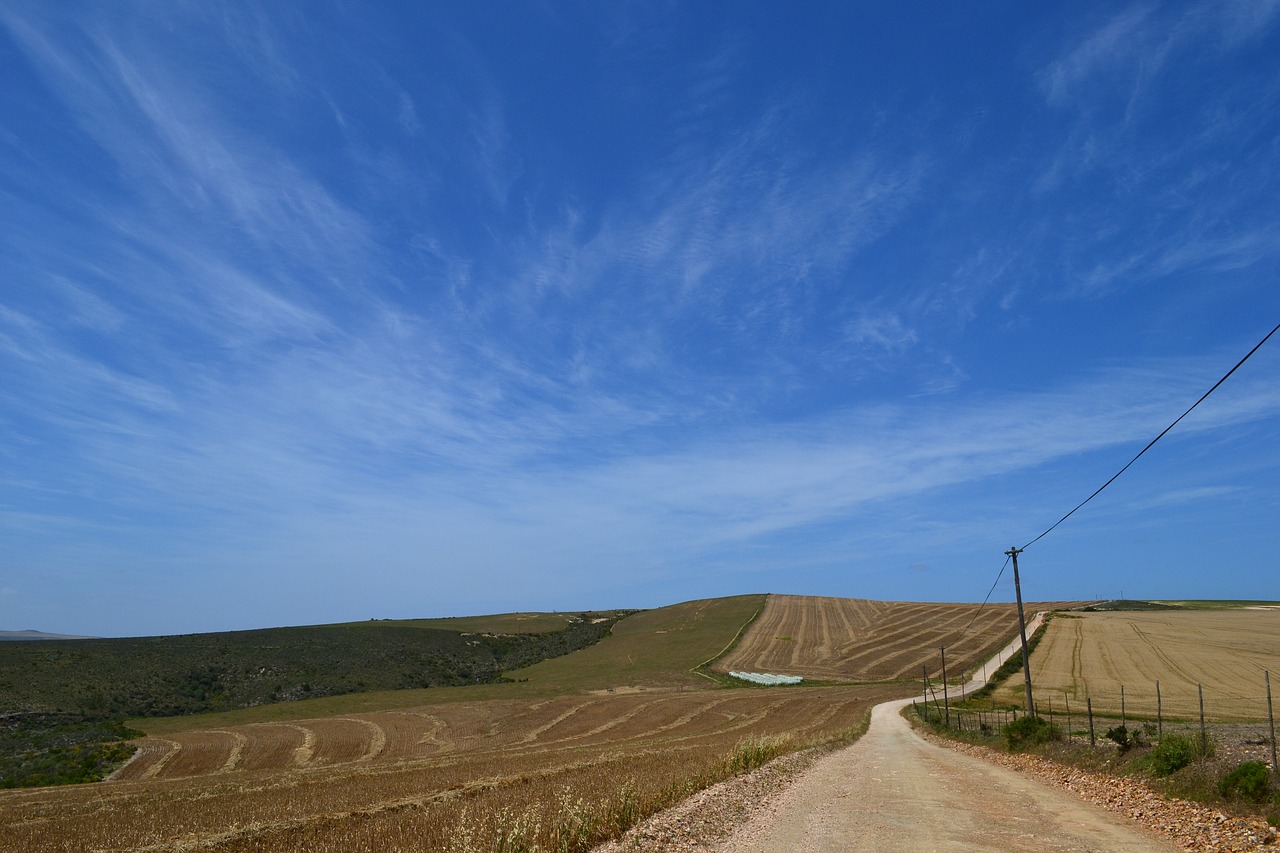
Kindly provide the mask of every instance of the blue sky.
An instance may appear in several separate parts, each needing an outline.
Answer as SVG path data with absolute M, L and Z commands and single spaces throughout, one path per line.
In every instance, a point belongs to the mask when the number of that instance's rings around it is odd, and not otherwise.
M 664 604 L 696 597 L 767 591 L 908 600 L 982 600 L 1011 546 L 1025 543 L 1104 482 L 1280 320 L 1280 5 L 1275 2 L 994 4 L 716 3 L 18 3 L 0 6 L 0 521 L 0 627 L 104 635 L 156 634 L 389 617 Z M 1273 341 L 1109 490 L 1021 557 L 1028 599 L 1233 597 L 1280 598 L 1280 341 Z M 1013 599 L 1007 573 L 993 597 Z

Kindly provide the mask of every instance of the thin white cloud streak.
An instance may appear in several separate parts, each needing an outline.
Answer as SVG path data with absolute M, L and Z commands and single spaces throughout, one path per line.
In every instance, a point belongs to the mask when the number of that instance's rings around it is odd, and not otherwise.
M 67 413 L 57 428 L 78 431 L 87 470 L 74 476 L 120 489 L 110 507 L 134 516 L 140 529 L 154 511 L 214 513 L 221 520 L 212 535 L 273 541 L 279 529 L 371 527 L 396 540 L 395 528 L 426 528 L 461 552 L 456 531 L 535 541 L 544 546 L 579 538 L 602 549 L 615 537 L 630 538 L 640 552 L 665 539 L 695 552 L 749 543 L 760 537 L 854 516 L 860 507 L 1026 470 L 1069 456 L 1147 439 L 1189 395 L 1188 383 L 1168 379 L 1188 362 L 1117 372 L 1077 387 L 958 406 L 920 404 L 871 410 L 805 422 L 788 428 L 742 425 L 717 435 L 628 452 L 610 439 L 627 428 L 607 405 L 566 416 L 552 407 L 535 407 L 522 415 L 459 404 L 436 411 L 413 375 L 400 373 L 385 352 L 341 370 L 349 352 L 297 363 L 251 395 L 219 387 L 184 400 L 182 416 L 161 422 L 108 403 L 95 423 L 76 422 L 72 413 L 88 384 L 102 384 L 100 365 L 47 361 L 50 375 L 72 380 L 50 408 Z M 1277 414 L 1280 392 L 1253 379 L 1239 393 L 1186 422 L 1179 433 L 1217 429 Z M 586 440 L 587 460 L 556 462 L 561 446 Z M 659 547 L 652 559 L 675 557 Z
M 775 143 L 782 119 L 770 113 L 733 145 L 647 183 L 665 189 L 630 210 L 605 211 L 602 226 L 584 236 L 571 214 L 562 228 L 534 224 L 534 240 L 477 277 L 472 258 L 427 239 L 432 255 L 441 259 L 454 301 L 451 315 L 434 321 L 430 333 L 458 342 L 486 337 L 496 317 L 513 313 L 518 337 L 501 352 L 475 350 L 473 364 L 493 376 L 496 393 L 541 384 L 551 394 L 572 387 L 608 388 L 622 374 L 681 376 L 689 396 L 707 396 L 690 373 L 673 368 L 672 350 L 705 326 L 727 333 L 728 344 L 787 369 L 786 342 L 813 336 L 814 308 L 806 303 L 806 279 L 843 268 L 857 251 L 886 234 L 918 197 L 924 166 L 917 155 L 891 158 L 872 152 L 856 153 L 834 168 L 817 171 L 777 157 L 762 171 L 761 158 Z M 204 325 L 210 338 L 235 346 L 321 337 L 335 332 L 317 306 L 353 285 L 368 302 L 371 289 L 352 282 L 387 282 L 369 223 L 270 147 L 222 119 L 198 86 L 181 87 L 183 72 L 158 53 L 123 50 L 117 38 L 91 19 L 81 35 L 93 49 L 77 52 L 17 20 L 10 25 L 104 148 L 140 179 L 147 207 L 108 214 L 124 241 L 137 247 L 137 258 L 121 259 L 114 286 L 133 286 L 139 299 L 168 301 L 164 314 Z M 481 116 L 472 126 L 485 141 L 477 168 L 500 195 L 506 192 L 512 165 L 502 163 L 502 119 L 497 95 L 476 71 Z M 570 315 L 577 347 L 571 360 L 547 361 L 548 345 L 570 333 L 542 308 L 550 297 L 593 307 Z M 902 323 L 891 308 L 878 319 L 864 306 L 856 310 L 861 324 Z M 132 274 L 158 256 L 166 260 L 143 275 Z M 898 329 L 895 346 L 913 339 L 912 329 Z M 861 334 L 861 344 L 879 347 L 889 341 Z M 235 223 L 238 235 L 220 236 L 225 222 Z M 271 269 L 269 282 L 248 267 Z
M 1134 62 L 1135 53 L 1142 48 L 1150 49 L 1146 43 L 1153 11 L 1150 6 L 1140 6 L 1122 12 L 1083 39 L 1065 55 L 1049 64 L 1041 74 L 1042 84 L 1046 98 L 1052 103 L 1060 105 L 1075 97 L 1076 93 L 1092 79 L 1100 75 L 1113 76 L 1118 67 L 1127 66 Z M 1160 51 L 1152 51 L 1140 64 L 1146 72 L 1156 70 L 1163 60 Z
M 1039 80 L 1044 97 L 1055 106 L 1091 104 L 1112 94 L 1108 89 L 1119 81 L 1128 88 L 1122 94 L 1129 103 L 1125 114 L 1131 114 L 1148 84 L 1162 73 L 1175 54 L 1197 45 L 1219 52 L 1239 49 L 1243 44 L 1264 37 L 1277 19 L 1280 4 L 1273 0 L 1241 1 L 1166 7 L 1143 3 L 1120 12 L 1085 35 L 1039 72 Z
M 871 283 L 847 272 L 860 252 L 890 232 L 919 200 L 928 167 L 920 154 L 895 155 L 870 147 L 824 168 L 763 153 L 774 148 L 775 122 L 766 118 L 728 150 L 702 153 L 694 162 L 652 174 L 638 203 L 601 211 L 597 224 L 587 227 L 576 210 L 565 211 L 562 221 L 537 232 L 543 239 L 512 255 L 503 267 L 513 273 L 504 303 L 483 303 L 478 314 L 488 320 L 495 311 L 515 311 L 530 349 L 555 350 L 555 341 L 576 341 L 574 360 L 544 367 L 545 372 L 600 388 L 640 372 L 661 384 L 668 393 L 710 401 L 718 394 L 749 399 L 760 391 L 759 375 L 796 373 L 818 346 L 825 361 L 835 354 L 852 361 L 839 318 L 847 315 L 858 350 L 873 357 L 883 349 L 899 350 L 916 338 L 895 305 L 877 306 L 868 301 Z M 690 342 L 712 339 L 751 376 L 740 380 L 723 372 L 699 378 L 685 356 Z M 849 284 L 832 305 L 818 304 L 819 284 L 836 275 L 848 275 Z M 503 286 L 503 274 L 469 272 L 485 294 Z M 590 306 L 589 311 L 557 311 L 564 306 Z M 445 265 L 463 269 L 461 259 Z
M 292 260 L 328 274 L 321 280 L 335 285 L 351 258 L 371 253 L 367 224 L 283 156 L 217 116 L 212 105 L 201 98 L 201 89 L 174 60 L 131 44 L 128 53 L 101 24 L 88 17 L 78 35 L 83 44 L 74 50 L 68 37 L 55 42 L 28 22 L 9 14 L 4 22 L 64 98 L 87 132 L 134 178 L 133 187 L 159 209 L 149 211 L 159 222 L 169 217 L 158 211 L 179 210 L 202 224 L 209 235 L 216 235 L 230 222 L 253 243 L 287 253 Z
M 1061 136 L 1031 184 L 1044 207 L 1048 230 L 1034 242 L 1046 248 L 1055 244 L 1064 273 L 1060 297 L 1096 299 L 1186 273 L 1234 274 L 1280 255 L 1277 227 L 1265 196 L 1277 176 L 1267 130 L 1280 100 L 1280 80 L 1272 73 L 1242 70 L 1221 87 L 1203 83 L 1256 39 L 1275 35 L 1274 8 L 1225 3 L 1186 7 L 1133 6 L 1074 39 L 1036 78 L 1049 109 L 1044 121 Z M 1165 123 L 1170 110 L 1178 111 L 1181 132 L 1169 133 Z

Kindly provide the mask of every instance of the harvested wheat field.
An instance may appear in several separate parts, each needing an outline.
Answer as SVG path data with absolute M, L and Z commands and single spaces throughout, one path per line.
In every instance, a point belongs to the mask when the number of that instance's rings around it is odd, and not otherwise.
M 990 607 L 974 622 L 975 606 L 884 604 L 851 600 L 743 596 L 690 602 L 628 616 L 594 646 L 511 673 L 520 683 L 340 696 L 203 716 L 132 721 L 149 733 L 135 758 L 108 783 L 0 792 L 0 851 L 352 851 L 533 849 L 583 851 L 718 780 L 799 748 L 846 743 L 863 728 L 872 705 L 916 690 L 892 679 L 910 677 L 941 641 L 955 646 L 958 663 L 1007 642 L 1014 629 L 1010 607 Z M 786 631 L 807 651 L 808 674 L 885 680 L 879 684 L 767 688 L 725 683 L 701 669 L 740 639 L 737 656 Z
M 143 752 L 112 783 L 4 792 L 0 799 L 0 849 L 7 851 L 158 850 L 191 849 L 223 851 L 481 850 L 497 848 L 498 832 L 518 833 L 548 849 L 583 849 L 636 816 L 669 805 L 731 771 L 735 762 L 744 767 L 782 751 L 843 738 L 862 725 L 871 705 L 902 691 L 881 686 L 852 688 L 696 690 L 463 702 L 286 724 L 252 724 L 215 731 L 194 731 L 147 739 Z M 580 846 L 558 845 L 576 837 Z
M 1213 721 L 1266 720 L 1267 710 L 1264 671 L 1271 671 L 1274 692 L 1280 692 L 1280 609 L 1242 609 L 1076 613 L 1056 615 L 1049 623 L 1045 637 L 1032 656 L 1031 667 L 1037 702 L 1042 708 L 1050 701 L 1062 709 L 1065 695 L 1074 707 L 1083 709 L 1086 698 L 1091 698 L 1095 711 L 1119 712 L 1122 686 L 1128 715 L 1155 718 L 1158 682 L 1164 717 L 1198 717 L 1198 684 L 1203 686 L 1206 718 Z M 1015 679 L 1003 685 L 996 698 L 1021 702 L 1022 681 Z
M 939 648 L 946 646 L 949 679 L 954 680 L 978 667 L 1017 633 L 1016 607 L 1011 604 L 990 605 L 884 602 L 860 599 L 783 595 L 770 595 L 760 616 L 751 625 L 735 648 L 716 663 L 715 669 L 778 673 L 814 679 L 845 681 L 876 681 L 920 678 L 923 665 L 933 676 L 940 669 Z
M 522 683 L 342 696 L 194 717 L 133 721 L 148 732 L 135 759 L 106 784 L 0 791 L 0 851 L 153 850 L 272 851 L 348 851 L 540 849 L 584 850 L 706 785 L 786 751 L 848 739 L 862 726 L 873 703 L 903 693 L 900 686 L 795 689 L 725 688 L 693 670 L 725 649 L 762 608 L 763 595 L 690 602 L 628 616 L 599 644 L 516 672 Z

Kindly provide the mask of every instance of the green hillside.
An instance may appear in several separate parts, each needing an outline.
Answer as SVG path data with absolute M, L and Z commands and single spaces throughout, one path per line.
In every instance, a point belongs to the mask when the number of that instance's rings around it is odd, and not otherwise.
M 693 671 L 700 665 L 721 654 L 763 607 L 766 595 L 745 595 L 734 597 L 698 600 L 637 613 L 617 623 L 611 633 L 597 644 L 564 657 L 545 661 L 511 675 L 541 686 L 553 686 L 565 689 L 589 689 L 639 687 L 709 686 L 708 678 Z
M 0 644 L 0 688 L 7 712 L 76 714 L 92 718 L 155 717 L 228 710 L 294 700 L 358 692 L 485 683 L 501 680 L 501 673 L 595 644 L 627 610 L 557 616 L 562 627 L 553 631 L 544 619 L 536 633 L 507 633 L 448 630 L 412 622 L 375 621 L 346 624 L 145 638 L 37 641 Z M 509 624 L 500 618 L 489 625 Z M 484 624 L 475 618 L 472 628 Z
M 193 717 L 176 717 L 129 720 L 129 724 L 156 736 L 188 729 L 311 718 L 457 702 L 507 698 L 533 699 L 562 693 L 604 689 L 710 687 L 713 681 L 691 671 L 722 652 L 757 613 L 765 600 L 764 594 L 688 602 L 634 613 L 619 620 L 599 643 L 525 668 L 505 672 L 508 681 L 453 687 L 447 690 L 419 689 L 352 693 Z
M 600 641 L 617 621 L 634 610 L 566 614 L 507 614 L 451 620 L 373 620 L 361 623 L 145 638 L 34 640 L 0 643 L 0 787 L 95 781 L 133 753 L 120 739 L 137 735 L 120 724 L 126 718 L 182 718 L 186 715 L 280 708 L 318 697 L 334 699 L 357 694 L 496 683 L 504 680 L 504 672 L 570 653 Z

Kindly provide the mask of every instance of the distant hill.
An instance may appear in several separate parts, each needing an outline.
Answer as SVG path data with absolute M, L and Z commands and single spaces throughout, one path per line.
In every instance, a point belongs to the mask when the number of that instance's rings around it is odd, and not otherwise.
M 52 643 L 30 642 L 54 638 L 37 632 L 8 632 L 29 642 L 0 643 L 0 685 L 5 695 L 5 711 L 30 714 L 68 714 L 94 718 L 156 717 L 231 710 L 285 701 L 359 692 L 489 683 L 501 680 L 504 673 L 592 645 L 608 634 L 615 622 L 634 611 L 616 610 L 553 615 L 513 614 L 456 620 L 453 630 L 436 627 L 436 620 L 373 620 L 357 623 L 157 637 L 98 639 L 61 639 Z M 511 631 L 511 627 L 530 627 L 530 631 Z
M 0 631 L 0 641 L 58 640 L 68 640 L 91 639 L 91 637 L 76 635 L 69 635 L 49 633 L 29 629 L 20 631 Z

